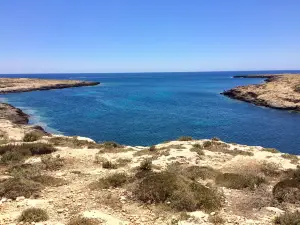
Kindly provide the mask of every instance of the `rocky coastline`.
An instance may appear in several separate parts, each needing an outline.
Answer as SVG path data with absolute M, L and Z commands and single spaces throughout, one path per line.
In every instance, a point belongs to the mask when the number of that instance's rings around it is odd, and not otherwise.
M 298 113 L 300 110 L 300 74 L 275 74 L 271 75 L 262 75 L 240 76 L 234 76 L 240 78 L 267 78 L 263 84 L 258 84 L 243 86 L 239 86 L 223 92 L 221 94 L 231 98 L 243 101 L 254 104 L 259 106 L 263 106 L 276 109 L 297 111 Z
M 297 210 L 300 210 L 300 181 L 299 156 L 281 153 L 275 149 L 224 142 L 217 138 L 198 140 L 188 137 L 182 137 L 177 140 L 162 143 L 151 146 L 126 146 L 113 142 L 104 142 L 98 143 L 88 138 L 48 134 L 28 124 L 29 116 L 21 110 L 5 103 L 0 104 L 0 224 L 11 225 L 25 224 L 46 225 L 75 225 L 79 224 L 92 225 L 207 225 L 223 224 L 260 225 L 282 224 L 277 222 L 293 216 L 298 217 Z
M 100 84 L 100 82 L 87 81 L 73 80 L 59 80 L 47 79 L 27 78 L 0 78 L 0 94 L 16 93 L 20 92 L 39 91 L 55 89 L 59 89 L 77 87 L 90 86 L 94 86 Z

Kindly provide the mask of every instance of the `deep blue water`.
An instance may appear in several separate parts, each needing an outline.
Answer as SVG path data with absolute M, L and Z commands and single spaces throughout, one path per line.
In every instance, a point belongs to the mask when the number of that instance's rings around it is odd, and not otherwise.
M 243 102 L 230 99 L 218 93 L 239 85 L 264 82 L 262 79 L 233 79 L 233 75 L 265 73 L 271 73 L 275 71 L 257 72 L 210 72 L 188 73 L 155 73 L 99 74 L 45 74 L 23 75 L 1 75 L 1 77 L 31 77 L 90 80 L 102 82 L 99 86 L 10 94 L 0 96 L 6 101 L 22 109 L 31 115 L 31 123 L 39 123 L 45 126 L 49 130 L 63 133 L 67 135 L 77 135 L 90 137 L 98 141 L 113 140 L 122 144 L 133 145 L 149 145 L 159 143 L 166 140 L 176 139 L 180 136 L 192 136 L 196 138 L 210 138 L 216 136 L 225 141 L 251 145 L 258 145 L 277 148 L 282 151 L 292 153 L 300 153 L 300 114 L 298 113 L 259 107 Z

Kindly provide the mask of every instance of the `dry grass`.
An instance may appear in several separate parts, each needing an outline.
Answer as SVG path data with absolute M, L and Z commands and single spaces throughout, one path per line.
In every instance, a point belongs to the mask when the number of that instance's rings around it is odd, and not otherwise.
M 116 169 L 117 167 L 118 166 L 114 163 L 108 160 L 104 161 L 102 163 L 102 168 L 107 169 Z
M 57 187 L 59 186 L 66 185 L 67 183 L 67 181 L 65 179 L 53 177 L 54 176 L 44 175 L 38 175 L 40 176 L 35 176 L 30 179 L 45 186 Z
M 139 167 L 137 168 L 140 170 L 147 171 L 151 171 L 152 169 L 152 160 L 150 159 L 146 159 L 141 162 Z
M 264 151 L 272 153 L 280 153 L 280 151 L 274 148 L 262 148 L 261 151 Z
M 49 219 L 49 217 L 46 211 L 42 209 L 38 208 L 30 208 L 25 210 L 24 210 L 19 218 L 19 221 L 31 223 L 32 222 L 36 222 L 45 221 Z
M 215 225 L 224 224 L 225 222 L 225 221 L 220 215 L 216 214 L 217 215 L 210 215 L 208 219 L 209 222 Z
M 195 152 L 200 156 L 205 155 L 203 149 L 203 147 L 199 144 L 194 144 L 192 148 L 191 147 L 190 151 Z
M 221 173 L 217 171 L 210 167 L 202 166 L 203 167 L 197 166 L 189 166 L 191 167 L 187 167 L 183 169 L 182 169 L 181 173 L 182 175 L 187 177 L 193 180 L 196 180 L 200 178 L 203 180 L 209 179 L 213 179 Z

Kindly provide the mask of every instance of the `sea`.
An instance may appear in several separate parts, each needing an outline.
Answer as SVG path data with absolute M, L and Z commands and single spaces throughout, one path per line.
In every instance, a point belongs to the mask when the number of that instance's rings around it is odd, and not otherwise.
M 20 77 L 58 79 L 74 79 L 102 82 L 97 86 L 71 88 L 0 95 L 0 101 L 9 103 L 20 108 L 31 116 L 30 123 L 42 125 L 46 130 L 54 133 L 75 136 L 75 135 L 89 137 L 99 142 L 106 141 L 115 141 L 121 144 L 135 146 L 148 146 L 170 140 L 174 140 L 181 136 L 190 136 L 196 139 L 203 139 L 218 137 L 223 141 L 278 149 L 282 152 L 300 154 L 300 113 L 256 106 L 249 103 L 231 99 L 220 94 L 223 91 L 241 85 L 264 83 L 264 79 L 255 78 L 249 79 L 232 77 L 236 75 L 265 74 L 289 72 L 294 73 L 299 71 L 227 71 L 225 72 L 183 72 L 153 73 L 93 73 L 43 74 L 1 74 L 0 77 Z

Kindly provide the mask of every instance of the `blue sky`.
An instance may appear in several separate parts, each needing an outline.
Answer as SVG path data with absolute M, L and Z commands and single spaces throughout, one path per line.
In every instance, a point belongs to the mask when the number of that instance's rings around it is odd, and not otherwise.
M 203 71 L 226 70 L 300 69 L 300 0 L 294 0 L 81 0 L 0 0 L 0 73 L 80 72 L 138 72 L 161 71 Z

